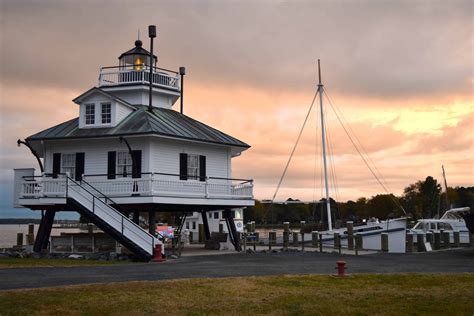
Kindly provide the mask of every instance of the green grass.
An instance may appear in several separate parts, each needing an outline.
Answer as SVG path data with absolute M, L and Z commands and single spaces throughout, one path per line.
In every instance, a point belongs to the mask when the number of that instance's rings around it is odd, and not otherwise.
M 42 258 L 38 259 L 32 258 L 0 258 L 0 268 L 10 268 L 33 267 L 38 267 L 77 266 L 104 265 L 119 264 L 130 263 L 130 261 L 114 261 L 116 260 L 108 261 L 89 260 L 83 259 L 52 259 Z
M 42 315 L 46 314 L 67 315 L 85 314 L 90 315 L 131 315 L 152 314 L 175 315 L 253 315 L 257 314 L 286 315 L 472 315 L 474 311 L 474 274 L 408 274 L 404 275 L 356 275 L 350 278 L 338 279 L 330 276 L 310 275 L 288 276 L 246 277 L 215 279 L 196 279 L 147 282 L 136 282 L 8 291 L 0 292 L 0 315 L 23 314 Z

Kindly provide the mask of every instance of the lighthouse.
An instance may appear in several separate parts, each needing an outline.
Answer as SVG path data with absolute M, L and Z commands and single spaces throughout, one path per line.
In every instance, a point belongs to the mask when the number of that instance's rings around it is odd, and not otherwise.
M 182 94 L 184 66 L 177 71 L 159 67 L 158 57 L 145 49 L 142 41 L 136 40 L 133 47 L 118 56 L 118 65 L 99 68 L 97 84 L 74 99 L 72 106 L 77 108 L 78 116 L 27 137 L 19 142 L 28 146 L 41 164 L 41 169 L 28 168 L 15 169 L 14 205 L 44 212 L 34 247 L 37 252 L 47 247 L 55 213 L 59 211 L 71 211 L 79 213 L 144 260 L 149 260 L 153 255 L 154 248 L 161 243 L 156 234 L 155 227 L 156 215 L 161 212 L 172 212 L 179 216 L 183 227 L 187 214 L 204 225 L 205 237 L 209 239 L 213 227 L 208 220 L 216 216 L 225 222 L 229 238 L 236 250 L 240 250 L 235 214 L 241 219 L 242 208 L 254 205 L 253 192 L 253 181 L 249 179 L 233 179 L 232 174 L 232 161 L 250 147 L 247 143 L 182 113 Z M 149 230 L 144 230 L 139 224 L 139 217 L 148 219 Z

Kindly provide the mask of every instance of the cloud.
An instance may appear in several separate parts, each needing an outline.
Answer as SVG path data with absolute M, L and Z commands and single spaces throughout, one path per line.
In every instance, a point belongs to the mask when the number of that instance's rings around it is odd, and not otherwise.
M 86 89 L 95 78 L 100 65 L 115 64 L 118 55 L 131 47 L 138 29 L 142 29 L 142 38 L 146 39 L 145 27 L 149 23 L 157 23 L 159 32 L 157 47 L 160 66 L 175 68 L 184 64 L 188 67 L 188 76 L 214 87 L 235 85 L 249 86 L 272 91 L 305 91 L 314 87 L 316 80 L 316 59 L 321 57 L 323 64 L 323 79 L 339 94 L 362 96 L 401 98 L 415 95 L 423 97 L 448 93 L 470 94 L 472 84 L 472 1 L 401 2 L 343 1 L 324 2 L 304 1 L 293 3 L 244 2 L 184 1 L 151 3 L 145 2 L 121 2 L 119 6 L 110 3 L 45 1 L 37 2 L 2 1 L 2 62 L 1 77 L 17 83 Z
M 114 3 L 45 1 L 35 2 L 5 0 L 0 3 L 0 108 L 1 112 L 0 143 L 0 179 L 12 178 L 12 168 L 36 165 L 26 148 L 17 148 L 14 141 L 77 116 L 78 108 L 70 100 L 97 83 L 99 67 L 116 64 L 118 55 L 132 47 L 138 28 L 147 47 L 146 25 L 154 23 L 158 25 L 157 51 L 160 66 L 173 69 L 187 66 L 184 113 L 249 143 L 252 147 L 233 160 L 233 177 L 255 179 L 255 195 L 259 198 L 271 198 L 316 89 L 316 59 L 321 58 L 325 87 L 395 194 L 400 194 L 405 186 L 430 175 L 440 178 L 440 164 L 446 165 L 450 185 L 473 185 L 472 85 L 473 81 L 472 38 L 472 1 L 392 2 L 359 1 L 355 2 L 219 2 L 215 1 L 127 2 Z M 355 198 L 383 192 L 354 149 L 325 99 L 326 114 L 341 199 Z M 278 197 L 319 198 L 321 172 L 317 113 L 319 105 L 317 101 Z

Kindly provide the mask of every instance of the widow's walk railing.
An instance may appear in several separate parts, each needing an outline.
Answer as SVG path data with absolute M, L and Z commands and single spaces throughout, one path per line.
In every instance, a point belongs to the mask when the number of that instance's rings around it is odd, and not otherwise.
M 133 84 L 140 83 L 150 83 L 150 78 L 149 67 L 144 65 L 139 67 L 129 65 L 131 66 L 123 66 L 101 67 L 99 77 L 99 87 Z M 153 85 L 164 87 L 180 91 L 180 78 L 177 72 L 165 69 L 154 67 L 152 77 L 151 76 Z

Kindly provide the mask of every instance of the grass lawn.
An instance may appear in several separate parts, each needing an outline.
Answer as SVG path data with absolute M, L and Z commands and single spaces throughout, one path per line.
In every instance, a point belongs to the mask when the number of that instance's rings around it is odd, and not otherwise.
M 317 275 L 246 277 L 215 279 L 196 279 L 147 282 L 135 282 L 40 289 L 5 291 L 0 292 L 0 315 L 21 314 L 47 314 L 68 315 L 72 314 L 113 315 L 157 314 L 168 315 L 199 315 L 203 314 L 238 315 L 266 314 L 277 315 L 401 315 L 474 315 L 474 274 L 407 274 L 405 275 L 358 275 L 343 279 Z
M 8 268 L 35 267 L 41 267 L 64 266 L 74 266 L 97 265 L 104 265 L 119 264 L 130 263 L 130 261 L 115 261 L 117 260 L 107 261 L 90 260 L 82 259 L 49 259 L 43 258 L 39 259 L 31 258 L 0 258 L 0 268 Z

